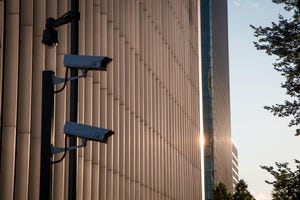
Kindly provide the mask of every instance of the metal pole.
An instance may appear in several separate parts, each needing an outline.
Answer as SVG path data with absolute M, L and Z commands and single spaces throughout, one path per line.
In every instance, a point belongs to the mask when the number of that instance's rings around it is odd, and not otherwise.
M 52 82 L 52 77 L 55 73 L 52 71 L 43 71 L 42 86 L 42 113 L 41 136 L 41 152 L 40 175 L 40 199 L 49 200 L 50 198 L 51 172 L 50 168 L 51 148 L 51 130 L 53 115 L 54 88 Z
M 76 200 L 76 185 L 77 153 L 77 149 L 70 151 L 69 156 L 69 178 L 68 199 L 71 200 Z M 70 121 L 78 122 L 77 121 L 77 116 L 78 94 L 78 80 L 73 80 L 75 81 L 71 81 L 70 90 Z M 76 17 L 72 19 L 71 24 L 71 54 L 78 54 L 78 42 L 79 22 L 79 18 Z M 78 13 L 79 15 L 79 0 L 71 0 L 71 11 L 76 14 Z M 72 136 L 69 139 L 69 145 L 72 146 L 77 146 L 77 141 L 76 137 Z M 71 77 L 74 77 L 78 75 L 78 70 L 76 69 L 71 69 Z

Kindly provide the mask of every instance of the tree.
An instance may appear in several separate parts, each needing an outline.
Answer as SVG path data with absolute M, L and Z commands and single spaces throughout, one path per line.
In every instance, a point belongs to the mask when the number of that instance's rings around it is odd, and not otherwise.
M 253 43 L 258 50 L 264 50 L 267 54 L 276 56 L 276 61 L 274 64 L 274 69 L 281 73 L 281 75 L 285 77 L 285 81 L 281 85 L 282 88 L 286 89 L 286 94 L 292 98 L 280 104 L 269 106 L 265 106 L 265 109 L 270 110 L 275 116 L 282 117 L 292 117 L 291 121 L 289 122 L 289 126 L 296 126 L 300 124 L 300 48 L 300 0 L 272 0 L 274 3 L 283 5 L 285 10 L 291 13 L 291 18 L 286 19 L 281 15 L 279 15 L 277 24 L 274 21 L 270 27 L 257 27 L 250 25 L 254 30 L 254 36 L 258 38 L 258 41 Z M 296 129 L 296 135 L 300 135 L 300 129 Z
M 249 186 L 246 183 L 242 178 L 237 184 L 235 188 L 235 192 L 232 197 L 233 200 L 255 200 L 255 199 L 250 193 L 247 188 Z
M 275 163 L 277 170 L 276 168 L 275 170 L 273 166 L 261 166 L 262 168 L 263 169 L 267 171 L 273 176 L 275 180 L 274 181 L 270 181 L 266 180 L 265 182 L 273 186 L 272 194 L 273 200 L 280 200 L 284 199 L 289 200 L 299 200 L 300 198 L 300 161 L 296 160 L 295 159 L 296 166 L 296 170 L 294 171 L 291 170 L 288 163 Z
M 225 185 L 226 184 L 224 184 L 220 182 L 219 184 L 214 187 L 213 191 L 212 200 L 231 200 L 231 193 L 230 193 Z

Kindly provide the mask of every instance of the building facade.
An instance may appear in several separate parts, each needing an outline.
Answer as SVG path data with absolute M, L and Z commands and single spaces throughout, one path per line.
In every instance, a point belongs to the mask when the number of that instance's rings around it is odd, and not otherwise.
M 106 72 L 90 71 L 85 79 L 79 79 L 78 102 L 78 122 L 95 126 L 112 129 L 115 133 L 106 144 L 89 141 L 86 147 L 77 150 L 76 199 L 186 199 L 202 199 L 201 173 L 200 122 L 201 82 L 199 36 L 200 32 L 199 13 L 200 6 L 198 0 L 178 0 L 174 1 L 160 0 L 80 0 L 79 55 L 103 55 L 113 59 Z M 64 55 L 70 52 L 70 25 L 61 26 L 57 28 L 59 35 L 59 44 L 54 47 L 48 47 L 41 43 L 47 17 L 57 18 L 70 10 L 70 1 L 52 0 L 0 0 L 0 103 L 1 107 L 0 158 L 0 199 L 27 199 L 34 200 L 39 198 L 40 163 L 41 134 L 42 70 L 53 70 L 58 77 L 64 77 L 66 69 L 63 64 Z M 62 92 L 55 94 L 53 127 L 51 141 L 55 146 L 64 147 L 65 136 L 63 132 L 64 122 L 69 119 L 70 107 L 70 89 L 69 84 Z M 52 166 L 51 200 L 68 199 L 68 167 L 69 153 L 63 161 Z M 54 160 L 60 159 L 61 155 L 55 155 Z
M 238 150 L 237 146 L 233 140 L 232 141 L 232 169 L 233 183 L 233 187 L 234 189 L 239 181 L 239 176 L 238 159 Z
M 232 165 L 231 136 L 230 113 L 230 101 L 229 78 L 228 44 L 227 2 L 227 0 L 201 0 L 201 40 L 202 62 L 203 105 L 203 117 L 204 129 L 205 147 L 204 154 L 205 176 L 205 196 L 208 200 L 212 198 L 213 187 L 220 182 L 224 183 L 230 191 L 233 191 L 232 184 Z

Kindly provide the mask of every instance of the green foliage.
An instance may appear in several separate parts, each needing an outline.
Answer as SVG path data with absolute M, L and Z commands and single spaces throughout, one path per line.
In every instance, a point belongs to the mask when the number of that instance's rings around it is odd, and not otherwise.
M 285 82 L 282 83 L 281 87 L 286 89 L 286 94 L 291 97 L 291 100 L 287 100 L 281 104 L 278 104 L 270 106 L 265 106 L 265 109 L 270 110 L 275 116 L 284 117 L 291 117 L 292 119 L 289 124 L 289 126 L 296 126 L 300 124 L 300 49 L 300 0 L 271 0 L 277 4 L 282 4 L 287 12 L 291 13 L 291 17 L 289 19 L 285 19 L 282 15 L 279 15 L 278 22 L 272 22 L 271 27 L 257 27 L 250 25 L 254 30 L 254 36 L 258 38 L 258 41 L 253 43 L 258 50 L 264 50 L 269 55 L 273 55 L 277 57 L 275 64 L 273 62 L 274 69 L 281 73 L 281 75 L 285 77 Z M 300 135 L 300 129 L 296 129 L 296 135 Z
M 250 193 L 247 188 L 248 186 L 245 181 L 241 179 L 238 183 L 235 188 L 235 192 L 232 197 L 232 200 L 255 200 L 255 199 Z
M 296 170 L 292 171 L 288 163 L 275 163 L 276 167 L 276 169 L 275 170 L 273 166 L 261 166 L 262 168 L 263 169 L 267 171 L 273 176 L 275 180 L 273 181 L 267 181 L 265 182 L 273 186 L 272 194 L 273 200 L 299 200 L 300 198 L 300 161 L 296 160 L 295 159 L 296 166 Z
M 231 199 L 231 194 L 228 190 L 226 186 L 222 183 L 220 182 L 219 184 L 214 187 L 213 192 L 212 200 L 231 200 L 232 198 Z

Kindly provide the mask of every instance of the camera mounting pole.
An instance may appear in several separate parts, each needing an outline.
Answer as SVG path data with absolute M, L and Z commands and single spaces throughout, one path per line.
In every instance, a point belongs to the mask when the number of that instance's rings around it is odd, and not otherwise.
M 55 28 L 61 25 L 63 25 L 71 22 L 71 54 L 76 55 L 78 54 L 79 25 L 80 16 L 79 7 L 79 0 L 71 0 L 71 10 L 56 20 L 52 18 L 48 18 L 46 24 L 46 28 L 43 33 L 43 38 L 42 43 L 47 44 L 45 45 L 51 46 L 58 43 L 58 33 Z M 70 151 L 69 156 L 69 164 L 68 197 L 69 200 L 76 200 L 76 188 L 77 154 L 77 149 Z M 78 95 L 78 80 L 71 81 L 70 90 L 70 121 L 77 122 L 77 117 Z M 77 146 L 77 138 L 74 136 L 69 136 L 69 146 Z M 72 67 L 71 72 L 71 77 L 78 77 L 78 69 Z M 46 200 L 48 198 L 39 198 Z M 42 188 L 39 190 L 42 191 Z
M 40 199 L 49 200 L 50 198 L 51 175 L 50 165 L 51 163 L 51 138 L 52 124 L 54 104 L 54 88 L 52 82 L 52 78 L 54 75 L 54 71 L 43 71 L 42 84 L 42 113 L 41 136 L 41 156 L 40 171 L 42 172 L 40 176 Z
M 70 151 L 69 156 L 69 168 L 68 193 L 68 200 L 76 200 L 76 190 L 77 164 L 77 149 Z M 78 80 L 75 80 L 71 82 L 70 89 L 70 121 L 77 122 L 77 117 L 78 95 Z M 78 54 L 79 26 L 79 19 L 77 18 L 72 18 L 71 23 L 71 54 L 79 55 Z M 79 13 L 79 0 L 71 0 L 71 11 L 75 13 Z M 77 146 L 77 138 L 74 136 L 70 136 L 69 139 L 69 145 L 72 146 Z M 71 77 L 75 77 L 78 76 L 78 69 L 71 69 Z

